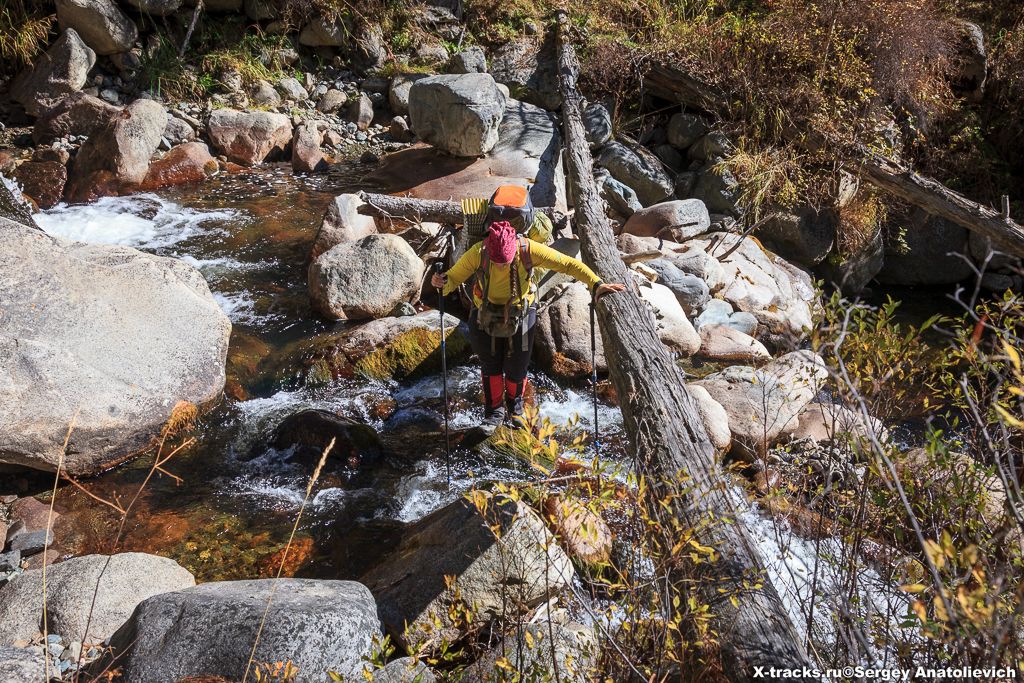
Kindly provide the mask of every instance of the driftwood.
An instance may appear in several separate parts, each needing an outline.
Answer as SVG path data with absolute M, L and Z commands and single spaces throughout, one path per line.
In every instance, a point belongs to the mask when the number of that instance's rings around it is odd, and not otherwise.
M 999 248 L 1015 256 L 1024 257 L 1024 227 L 1009 218 L 1008 214 L 980 204 L 952 190 L 935 180 L 917 173 L 908 165 L 878 154 L 861 145 L 855 145 L 852 149 L 861 160 L 856 170 L 869 183 L 911 204 L 987 237 Z M 724 92 L 673 67 L 660 64 L 652 67 L 645 76 L 644 85 L 647 91 L 662 98 L 679 102 L 687 107 L 717 115 L 724 115 L 728 108 L 728 97 Z M 817 131 L 792 128 L 786 132 L 788 138 L 798 145 L 809 150 L 820 150 L 831 143 Z
M 714 615 L 712 628 L 719 636 L 723 674 L 732 681 L 752 681 L 756 667 L 800 668 L 810 665 L 791 620 L 776 591 L 766 579 L 760 557 L 743 528 L 735 520 L 734 497 L 681 372 L 658 337 L 653 314 L 634 290 L 602 298 L 597 308 L 610 375 L 620 401 L 626 431 L 639 473 L 644 474 L 650 487 L 645 506 L 661 522 L 666 550 L 685 542 L 683 535 L 694 529 L 699 542 L 716 550 L 716 558 L 687 568 L 679 550 L 669 577 L 673 592 L 685 602 L 687 592 L 695 588 Z M 567 36 L 568 22 L 565 12 L 559 13 L 560 37 L 559 67 L 568 181 L 575 208 L 575 223 L 585 261 L 607 282 L 634 282 L 616 248 L 614 236 L 593 178 L 593 164 L 581 116 L 580 97 L 575 86 L 580 67 Z M 681 472 L 689 477 L 683 494 L 677 481 Z M 670 501 L 671 511 L 667 514 L 660 502 Z
M 460 203 L 456 201 L 430 200 L 363 192 L 357 194 L 365 204 L 358 209 L 361 214 L 402 222 L 429 222 L 454 225 L 462 223 L 463 217 Z M 567 218 L 565 214 L 551 207 L 538 207 L 538 210 L 548 215 L 557 229 L 566 224 Z

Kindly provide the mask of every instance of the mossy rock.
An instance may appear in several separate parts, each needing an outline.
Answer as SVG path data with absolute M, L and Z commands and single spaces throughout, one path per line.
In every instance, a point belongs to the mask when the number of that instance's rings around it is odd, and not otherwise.
M 490 436 L 474 448 L 485 458 L 502 457 L 510 458 L 531 466 L 535 465 L 550 471 L 555 467 L 556 457 L 552 457 L 546 444 L 535 436 L 531 430 L 503 425 L 497 428 Z

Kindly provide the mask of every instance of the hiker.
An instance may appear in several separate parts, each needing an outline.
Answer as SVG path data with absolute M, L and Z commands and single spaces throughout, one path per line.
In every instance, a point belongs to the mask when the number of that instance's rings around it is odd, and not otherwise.
M 605 283 L 583 263 L 539 242 L 519 234 L 509 221 L 491 221 L 486 230 L 485 238 L 475 244 L 445 273 L 434 273 L 432 283 L 445 297 L 477 274 L 472 290 L 473 307 L 469 316 L 470 342 L 481 363 L 485 409 L 484 426 L 495 427 L 504 420 L 514 425 L 517 417 L 521 422 L 528 366 L 535 336 L 536 311 L 536 293 L 531 276 L 534 268 L 549 268 L 587 284 L 595 300 L 605 294 L 625 290 L 625 284 Z

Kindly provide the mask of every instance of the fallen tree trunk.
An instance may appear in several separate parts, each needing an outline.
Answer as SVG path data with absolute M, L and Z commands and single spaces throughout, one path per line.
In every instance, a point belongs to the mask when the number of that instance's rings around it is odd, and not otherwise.
M 464 221 L 460 203 L 456 201 L 431 200 L 364 192 L 358 194 L 365 204 L 359 208 L 359 213 L 389 220 L 405 222 L 429 222 L 445 224 L 460 224 Z M 548 215 L 557 228 L 565 224 L 568 219 L 565 214 L 550 207 L 539 207 L 538 210 Z
M 626 430 L 639 474 L 645 475 L 648 485 L 645 506 L 659 521 L 664 537 L 660 542 L 671 557 L 670 575 L 672 598 L 695 589 L 714 614 L 712 628 L 718 635 L 722 672 L 732 681 L 752 681 L 757 667 L 801 668 L 810 664 L 784 605 L 765 575 L 760 557 L 743 528 L 736 521 L 735 502 L 744 498 L 735 492 L 720 466 L 694 402 L 687 391 L 683 375 L 659 339 L 653 314 L 635 291 L 603 297 L 597 308 L 610 375 L 619 398 Z M 575 210 L 575 222 L 585 261 L 607 282 L 634 282 L 619 253 L 593 177 L 593 162 L 585 135 L 576 83 L 579 66 L 567 35 L 568 19 L 561 11 L 559 66 L 568 182 Z M 707 562 L 687 564 L 687 552 L 678 547 L 693 530 L 701 545 L 713 547 L 717 555 Z M 798 676 L 795 680 L 817 680 Z
M 976 202 L 948 188 L 938 181 L 916 173 L 910 166 L 878 154 L 861 145 L 855 145 L 853 151 L 862 159 L 856 171 L 869 183 L 911 204 L 989 238 L 996 246 L 1015 256 L 1024 257 L 1024 227 L 1000 212 Z M 685 106 L 721 116 L 725 115 L 728 109 L 728 97 L 718 89 L 702 82 L 675 68 L 659 64 L 652 67 L 645 76 L 644 85 L 649 92 L 662 98 L 679 102 Z M 789 139 L 803 148 L 814 151 L 827 147 L 832 143 L 817 131 L 794 129 L 788 132 Z

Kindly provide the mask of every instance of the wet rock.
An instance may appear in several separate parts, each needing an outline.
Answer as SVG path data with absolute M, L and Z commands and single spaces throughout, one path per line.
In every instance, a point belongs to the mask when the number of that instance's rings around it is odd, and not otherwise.
M 702 234 L 710 228 L 711 222 L 706 206 L 700 200 L 688 199 L 663 202 L 638 211 L 628 218 L 623 228 L 623 232 L 644 237 L 661 237 L 682 244 L 692 237 Z
M 725 272 L 725 284 L 715 295 L 728 302 L 737 310 L 753 314 L 761 326 L 759 339 L 769 338 L 782 344 L 803 338 L 813 325 L 812 310 L 816 295 L 809 275 L 762 248 L 755 240 L 726 233 L 713 233 L 692 240 L 694 246 L 724 254 L 740 241 L 738 248 L 720 262 Z M 712 247 L 712 240 L 717 246 Z
M 308 409 L 291 415 L 276 426 L 268 444 L 277 451 L 292 451 L 288 459 L 313 466 L 317 464 L 324 450 L 333 438 L 336 442 L 328 457 L 332 461 L 340 461 L 353 468 L 378 461 L 383 451 L 381 440 L 373 428 L 357 421 L 325 410 Z
M 44 655 L 41 649 L 35 649 L 16 647 L 0 646 L 0 679 L 8 683 L 35 683 L 41 679 L 41 674 L 45 669 L 45 662 Z
M 196 138 L 196 134 L 192 127 L 185 121 L 175 116 L 168 116 L 167 123 L 162 137 L 168 140 L 172 146 L 194 141 Z
M 686 389 L 695 402 L 706 432 L 717 453 L 722 454 L 728 452 L 731 446 L 732 435 L 729 426 L 729 415 L 719 402 L 713 399 L 710 394 L 704 387 L 694 384 L 687 384 Z
M 454 55 L 451 59 L 448 66 L 448 71 L 454 74 L 477 73 L 487 73 L 487 68 L 486 57 L 482 48 L 478 46 L 472 46 Z
M 296 127 L 292 143 L 292 167 L 296 172 L 311 173 L 327 170 L 329 164 L 321 149 L 322 135 L 315 123 L 303 123 Z
M 76 31 L 67 28 L 47 51 L 44 57 L 37 59 L 34 66 L 23 71 L 15 78 L 10 87 L 11 98 L 21 104 L 30 116 L 42 116 L 66 97 L 80 91 L 86 84 L 89 73 L 96 61 L 96 53 L 81 39 Z
M 351 101 L 348 106 L 348 120 L 356 125 L 359 130 L 363 131 L 367 130 L 372 122 L 374 113 L 372 99 L 365 93 L 360 93 L 358 98 Z
M 339 111 L 347 102 L 347 96 L 343 91 L 331 88 L 327 90 L 317 103 L 317 110 L 321 112 L 330 114 Z
M 356 241 L 336 245 L 321 255 L 310 265 L 308 278 L 311 297 L 317 310 L 329 318 L 360 320 L 387 316 L 400 301 L 412 299 L 418 295 L 425 268 L 423 263 L 406 241 L 394 234 L 368 235 Z
M 834 244 L 838 219 L 836 212 L 831 209 L 816 209 L 812 207 L 805 207 L 797 212 L 783 212 L 767 222 L 759 229 L 757 236 L 763 243 L 784 258 L 797 262 L 809 267 L 821 263 L 831 252 Z
M 337 196 L 327 209 L 313 245 L 312 256 L 314 260 L 320 255 L 337 245 L 358 240 L 369 235 L 378 233 L 374 217 L 360 214 L 358 209 L 366 204 L 356 194 L 342 194 Z
M 58 24 L 62 30 L 72 29 L 77 32 L 84 42 L 98 55 L 110 55 L 129 51 L 138 37 L 138 31 L 133 21 L 122 12 L 112 0 L 56 0 Z
M 162 16 L 169 16 L 178 10 L 182 4 L 182 0 L 127 0 L 127 3 L 135 8 L 145 15 Z
M 538 363 L 545 371 L 563 379 L 577 379 L 590 376 L 592 367 L 589 314 L 591 295 L 586 285 L 578 282 L 571 282 L 560 286 L 561 293 L 552 294 L 553 302 L 538 315 L 535 334 L 536 356 Z M 604 347 L 598 338 L 596 364 L 599 373 L 607 372 L 607 363 L 604 353 Z
M 47 567 L 47 618 L 49 631 L 77 641 L 104 640 L 125 623 L 139 603 L 154 595 L 196 585 L 193 576 L 171 559 L 140 553 L 122 553 L 114 555 L 88 555 L 71 559 Z M 31 570 L 18 576 L 0 590 L 0 645 L 8 645 L 19 639 L 32 639 L 42 628 L 42 610 L 39 598 L 42 580 L 42 570 Z M 89 620 L 89 633 L 84 631 Z
M 167 114 L 158 102 L 143 99 L 133 102 L 87 140 L 80 149 L 70 170 L 67 194 L 70 201 L 88 201 L 100 197 L 132 190 L 145 179 L 151 157 L 158 147 L 167 123 Z
M 290 661 L 298 670 L 296 683 L 321 683 L 329 670 L 353 681 L 362 674 L 363 658 L 371 653 L 375 638 L 381 638 L 380 626 L 372 596 L 364 586 L 351 581 L 293 579 L 214 582 L 153 597 L 141 603 L 126 624 L 111 639 L 112 648 L 121 658 L 123 680 L 127 683 L 160 683 L 196 675 L 236 677 L 246 669 L 250 648 L 238 645 L 253 642 L 269 599 L 273 596 L 273 617 L 266 620 L 254 658 L 259 662 Z
M 50 144 L 63 137 L 76 136 L 89 137 L 108 123 L 122 109 L 80 92 L 76 92 L 60 100 L 54 107 L 38 118 L 33 129 L 33 141 L 37 144 Z
M 395 76 L 392 80 L 389 88 L 388 97 L 389 104 L 392 112 L 397 115 L 405 115 L 409 113 L 409 97 L 412 86 L 415 82 L 427 77 L 427 74 L 414 73 L 410 74 L 400 74 Z
M 597 149 L 611 139 L 613 131 L 611 116 L 606 107 L 597 103 L 592 103 L 585 108 L 582 116 L 586 134 L 586 138 L 592 149 Z
M 670 118 L 667 129 L 667 139 L 669 144 L 680 150 L 687 150 L 696 142 L 707 134 L 709 130 L 707 122 L 702 117 L 686 113 L 677 113 Z
M 694 322 L 695 327 L 699 330 L 708 325 L 719 325 L 726 326 L 751 337 L 755 337 L 758 329 L 758 321 L 752 314 L 744 312 L 735 312 L 729 302 L 719 299 L 711 299 Z
M 498 645 L 472 664 L 459 680 L 466 682 L 497 682 L 506 680 L 509 670 L 516 672 L 525 681 L 544 680 L 557 671 L 558 680 L 568 683 L 586 683 L 595 679 L 600 648 L 592 628 L 571 621 L 564 610 L 556 610 L 554 614 L 546 614 L 540 619 L 519 627 Z
M 226 108 L 215 110 L 211 113 L 208 124 L 208 133 L 212 144 L 217 151 L 227 156 L 229 161 L 248 166 L 252 166 L 282 156 L 292 138 L 292 123 L 287 115 L 258 111 L 240 111 Z
M 612 177 L 633 189 L 644 206 L 655 204 L 671 196 L 674 192 L 674 184 L 662 168 L 659 160 L 650 153 L 641 148 L 631 148 L 617 141 L 610 141 L 604 146 L 598 159 L 598 163 L 609 171 Z
M 152 162 L 140 189 L 149 190 L 189 183 L 200 182 L 217 173 L 218 165 L 205 144 L 200 142 L 189 142 L 175 147 L 160 159 Z
M 687 357 L 693 355 L 700 347 L 700 338 L 672 291 L 662 285 L 642 280 L 639 292 L 641 297 L 651 306 L 655 316 L 657 332 L 661 341 L 673 351 Z
M 460 604 L 472 605 L 472 623 L 480 626 L 504 615 L 513 615 L 540 603 L 567 587 L 575 576 L 571 561 L 554 541 L 539 515 L 524 504 L 499 496 L 482 495 L 480 501 L 487 504 L 483 514 L 468 500 L 461 499 L 431 514 L 409 527 L 395 551 L 401 562 L 388 558 L 369 570 L 362 579 L 375 595 L 383 624 L 397 642 L 409 648 L 437 648 L 443 641 L 454 642 L 460 635 L 460 626 L 453 621 L 452 610 Z M 446 577 L 457 577 L 447 586 Z
M 277 84 L 276 89 L 285 99 L 300 102 L 307 100 L 309 96 L 307 91 L 297 79 L 293 77 L 289 77 L 280 80 Z
M 282 101 L 281 96 L 271 83 L 265 80 L 257 80 L 249 89 L 249 96 L 252 104 L 271 108 L 279 106 Z
M 763 345 L 755 339 L 727 325 L 705 324 L 700 329 L 701 346 L 698 355 L 704 358 L 716 361 L 747 362 L 752 363 L 769 360 L 771 356 Z
M 544 514 L 561 547 L 565 550 L 569 557 L 585 566 L 597 567 L 610 561 L 613 537 L 610 528 L 600 515 L 579 501 L 561 496 L 553 495 L 544 500 Z
M 702 200 L 711 212 L 726 214 L 732 216 L 739 216 L 742 212 L 738 205 L 740 194 L 739 183 L 730 171 L 720 166 L 717 160 L 713 160 L 700 169 L 693 192 L 693 197 Z
M 814 398 L 828 375 L 827 370 L 822 359 L 809 351 L 798 351 L 785 355 L 758 369 L 745 366 L 733 366 L 693 384 L 704 387 L 727 412 L 733 439 L 732 454 L 746 461 L 752 461 L 764 453 L 796 419 L 805 406 Z
M 490 72 L 496 82 L 507 86 L 525 101 L 550 111 L 555 111 L 562 105 L 556 68 L 557 60 L 554 32 L 550 34 L 543 39 L 527 37 L 504 42 L 496 48 L 491 57 Z
M 7 313 L 0 343 L 0 462 L 50 470 L 56 467 L 70 419 L 79 411 L 65 461 L 65 470 L 76 476 L 93 472 L 129 457 L 158 432 L 179 400 L 202 404 L 220 396 L 224 381 L 224 366 L 230 325 L 198 270 L 182 262 L 121 247 L 76 243 L 48 236 L 36 229 L 0 218 L 5 247 L 0 250 L 0 285 Z M 72 294 L 78 302 L 72 307 L 65 303 Z
M 380 671 L 375 671 L 373 680 L 379 683 L 435 683 L 437 679 L 431 671 L 423 662 L 411 657 L 402 657 L 391 662 Z
M 64 165 L 55 161 L 29 161 L 18 166 L 15 173 L 15 179 L 21 187 L 24 193 L 33 199 L 40 208 L 47 209 L 57 204 L 62 198 L 67 176 L 67 170 Z
M 671 290 L 688 316 L 696 315 L 708 303 L 710 296 L 708 286 L 705 281 L 698 277 L 682 271 L 669 260 L 664 258 L 649 261 L 644 264 L 657 274 L 659 283 Z
M 314 19 L 303 27 L 299 35 L 299 44 L 314 47 L 340 47 L 347 44 L 347 36 L 351 34 L 350 27 L 345 26 L 341 19 L 332 19 L 322 16 Z
M 487 74 L 467 74 L 432 76 L 415 82 L 410 89 L 409 108 L 411 127 L 418 137 L 440 149 L 456 156 L 477 157 L 491 150 L 498 142 L 500 125 L 506 105 L 506 98 L 497 88 L 493 78 Z
M 942 218 L 931 216 L 922 210 L 914 208 L 905 219 L 897 215 L 886 229 L 884 263 L 876 278 L 883 284 L 904 285 L 937 285 L 957 283 L 971 277 L 974 273 L 969 260 L 968 229 Z

